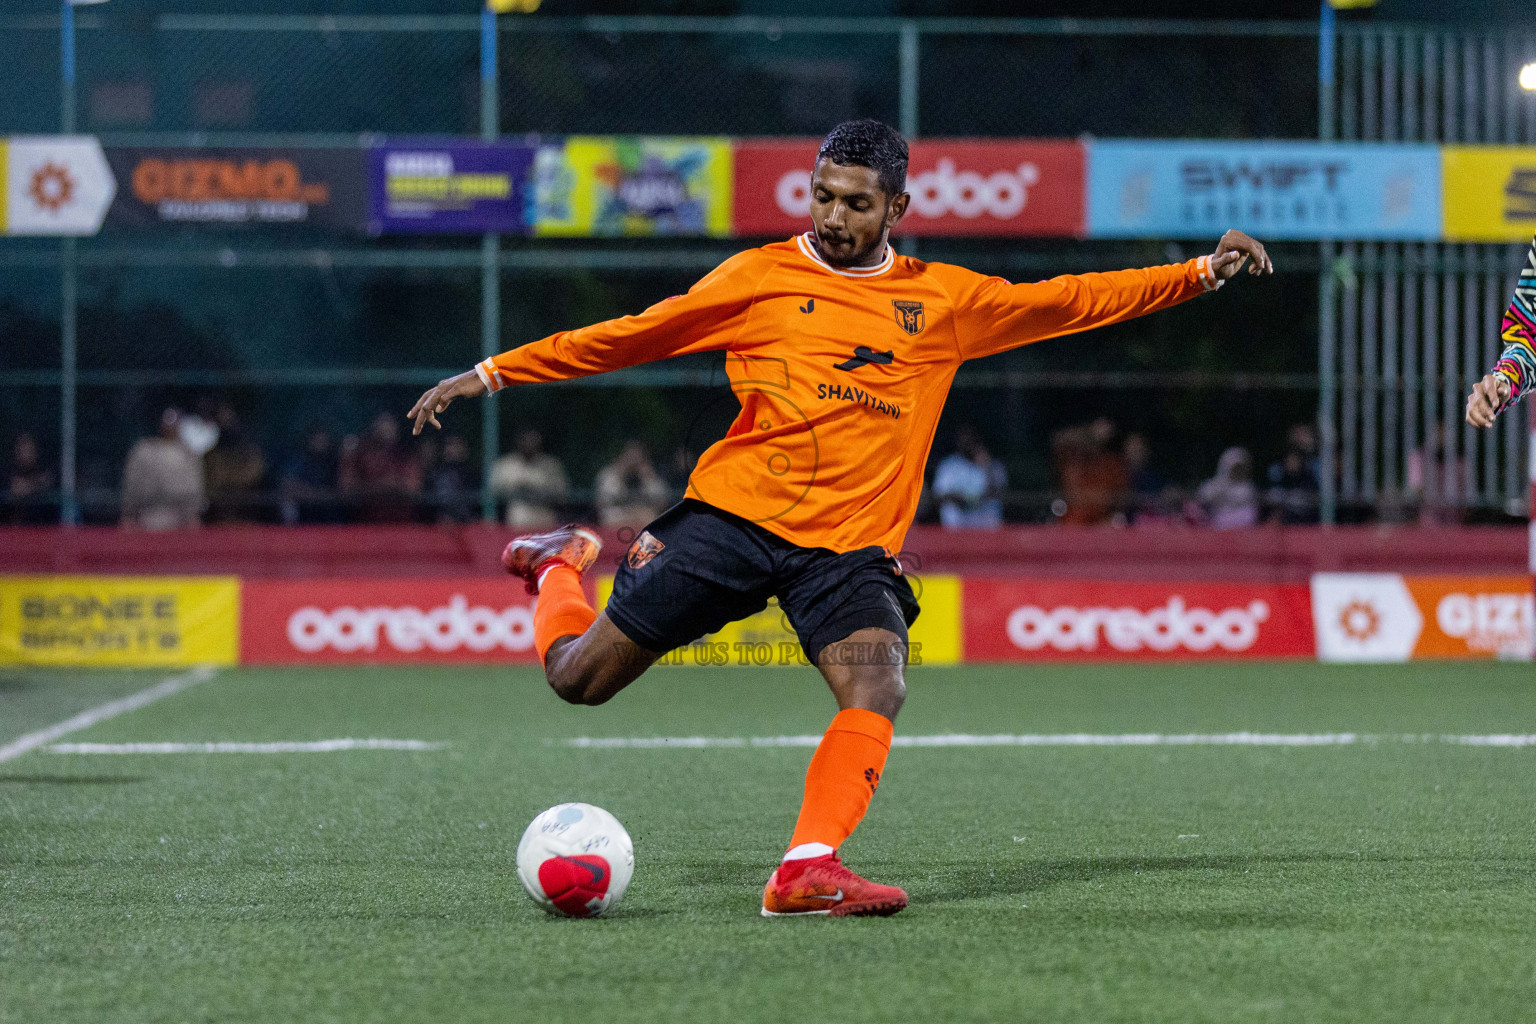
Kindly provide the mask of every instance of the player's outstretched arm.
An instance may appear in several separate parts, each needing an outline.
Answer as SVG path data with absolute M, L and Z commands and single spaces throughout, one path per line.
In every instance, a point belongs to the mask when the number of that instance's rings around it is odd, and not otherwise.
M 407 415 L 413 422 L 412 435 L 419 435 L 426 424 L 430 423 L 434 428 L 442 429 L 436 416 L 445 410 L 452 401 L 458 398 L 477 397 L 487 393 L 487 389 L 476 370 L 472 369 L 441 381 L 422 395 L 413 406 Z
M 1273 263 L 1263 245 L 1242 231 L 1230 230 L 1223 235 L 1213 253 L 1177 264 L 1109 272 L 1066 275 L 1035 283 L 1012 284 L 1002 279 L 940 264 L 932 265 L 953 299 L 961 358 L 972 359 L 1005 351 L 1030 343 L 1121 322 L 1182 303 L 1221 286 L 1245 267 L 1254 276 L 1273 274 Z
M 1473 386 L 1467 402 L 1466 421 L 1475 427 L 1484 428 L 1491 427 L 1499 413 L 1525 397 L 1536 374 L 1536 242 L 1534 240 L 1525 266 L 1520 275 L 1514 295 L 1503 317 L 1501 334 L 1506 346 L 1493 370 Z

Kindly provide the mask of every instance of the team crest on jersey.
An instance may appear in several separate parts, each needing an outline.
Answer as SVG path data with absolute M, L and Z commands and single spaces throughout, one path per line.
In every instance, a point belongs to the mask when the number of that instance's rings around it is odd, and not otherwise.
M 925 327 L 925 317 L 924 304 L 919 301 L 893 300 L 893 304 L 896 320 L 905 332 L 914 336 L 922 332 Z
M 643 531 L 630 546 L 627 555 L 627 564 L 630 569 L 637 570 L 644 566 L 665 548 L 665 544 L 656 538 L 647 531 Z

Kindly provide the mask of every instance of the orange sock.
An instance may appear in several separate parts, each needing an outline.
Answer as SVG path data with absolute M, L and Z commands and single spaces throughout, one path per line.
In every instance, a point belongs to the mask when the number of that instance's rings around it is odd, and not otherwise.
M 789 848 L 797 859 L 834 852 L 859 824 L 879 783 L 893 735 L 893 722 L 880 714 L 862 709 L 846 709 L 837 713 L 814 754 L 807 772 L 804 799 Z
M 545 571 L 539 584 L 539 592 L 533 615 L 535 646 L 543 663 L 553 642 L 564 636 L 583 634 L 593 622 L 596 616 L 582 591 L 580 574 L 569 566 L 560 564 Z

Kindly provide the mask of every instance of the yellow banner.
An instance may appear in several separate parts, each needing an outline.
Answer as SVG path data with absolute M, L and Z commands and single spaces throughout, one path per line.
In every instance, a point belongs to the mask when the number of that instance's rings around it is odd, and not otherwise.
M 193 665 L 234 665 L 238 659 L 239 613 L 239 582 L 233 577 L 164 577 L 0 576 L 0 664 L 47 666 L 175 667 Z
M 774 599 L 758 614 L 729 624 L 717 632 L 667 654 L 658 665 L 740 666 L 807 665 L 796 634 Z M 910 578 L 923 610 L 909 632 L 909 665 L 955 665 L 961 661 L 961 579 L 952 575 L 925 575 Z M 604 608 L 612 592 L 613 576 L 602 576 L 597 583 L 598 610 Z
M 572 136 L 561 146 L 542 146 L 536 157 L 534 234 L 545 236 L 730 236 L 732 222 L 733 150 L 730 139 Z
M 1536 231 L 1536 147 L 1444 146 L 1442 153 L 1444 237 L 1448 241 L 1482 242 L 1505 241 L 1528 241 Z

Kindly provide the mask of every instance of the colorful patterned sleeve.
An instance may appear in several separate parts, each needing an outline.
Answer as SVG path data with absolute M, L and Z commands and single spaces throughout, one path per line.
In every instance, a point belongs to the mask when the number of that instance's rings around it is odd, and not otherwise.
M 1514 296 L 1503 317 L 1501 333 L 1506 346 L 1492 372 L 1503 375 L 1511 384 L 1511 396 L 1503 409 L 1522 399 L 1536 380 L 1536 239 L 1533 244 L 1525 266 L 1520 275 Z

